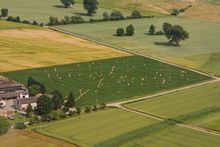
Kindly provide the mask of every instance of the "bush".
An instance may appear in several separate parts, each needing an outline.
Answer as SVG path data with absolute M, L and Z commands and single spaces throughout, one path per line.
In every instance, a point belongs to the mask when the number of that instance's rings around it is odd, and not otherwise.
M 70 23 L 76 24 L 80 23 L 84 23 L 86 21 L 80 16 L 72 16 L 70 20 L 72 22 Z
M 81 108 L 79 107 L 76 108 L 76 113 L 79 115 L 81 112 Z
M 111 14 L 111 20 L 121 20 L 125 19 L 125 18 L 121 12 L 119 11 L 113 11 Z
M 105 109 L 107 107 L 105 103 L 102 103 L 100 106 L 101 109 Z
M 91 108 L 92 107 L 88 106 L 86 107 L 85 108 L 85 112 L 87 113 L 91 112 Z
M 174 9 L 171 11 L 171 15 L 176 16 L 179 14 L 179 10 L 178 9 Z
M 132 18 L 141 18 L 142 16 L 140 12 L 136 10 L 134 10 L 131 15 Z
M 98 109 L 97 105 L 94 105 L 93 107 L 93 111 L 97 111 Z
M 123 36 L 124 34 L 124 29 L 122 28 L 118 28 L 116 31 L 116 35 L 119 36 Z
M 69 114 L 69 116 L 72 116 L 76 113 L 74 111 L 70 111 Z
M 3 17 L 7 17 L 8 15 L 8 9 L 7 8 L 3 8 L 2 10 L 1 8 L 1 16 Z
M 155 33 L 155 26 L 153 25 L 151 25 L 149 29 L 149 35 L 154 35 Z
M 26 24 L 30 24 L 32 23 L 26 20 L 22 20 L 24 21 L 22 23 Z
M 9 16 L 7 19 L 7 21 L 18 22 L 20 22 L 20 17 L 19 16 L 15 17 Z
M 35 21 L 34 20 L 32 24 L 34 25 L 38 25 L 39 24 Z
M 104 12 L 103 15 L 103 20 L 107 21 L 111 20 L 111 16 L 110 15 L 108 12 Z
M 154 34 L 157 35 L 164 35 L 166 34 L 162 31 L 158 31 Z
M 69 111 L 69 107 L 65 106 L 64 106 L 62 110 L 64 112 L 68 112 Z
M 22 130 L 27 128 L 27 127 L 23 122 L 19 122 L 15 124 L 15 129 L 19 129 Z
M 42 122 L 49 121 L 52 119 L 51 116 L 52 115 L 46 114 L 41 116 L 41 120 Z
M 9 131 L 10 126 L 9 122 L 4 118 L 2 117 L 0 117 L 0 135 L 5 134 L 3 133 L 7 133 L 8 129 Z

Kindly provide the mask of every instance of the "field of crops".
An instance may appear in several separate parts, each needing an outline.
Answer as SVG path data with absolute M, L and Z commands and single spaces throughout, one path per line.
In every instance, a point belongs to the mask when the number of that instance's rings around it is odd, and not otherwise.
M 124 57 L 109 59 L 73 64 L 64 65 L 49 67 L 17 71 L 14 72 L 2 73 L 2 75 L 26 84 L 28 77 L 32 76 L 35 79 L 41 82 L 44 82 L 49 92 L 50 92 L 56 89 L 60 91 L 66 96 L 70 91 L 74 92 L 78 101 L 76 102 L 80 105 L 89 105 L 97 103 L 117 101 L 125 99 L 157 92 L 159 91 L 171 89 L 210 79 L 208 77 L 186 70 L 169 65 L 156 61 L 146 58 L 138 56 L 127 56 L 129 57 Z
M 145 118 L 141 116 L 128 112 L 122 110 L 114 109 L 108 109 L 108 110 L 96 112 L 94 113 L 83 115 L 68 119 L 60 121 L 54 122 L 39 126 L 35 128 L 36 131 L 53 137 L 65 140 L 69 142 L 77 144 L 83 146 L 91 146 L 103 140 L 109 139 L 115 136 L 117 136 L 142 127 L 149 125 L 156 122 L 156 121 L 149 118 Z
M 67 143 L 63 141 L 58 140 L 38 134 L 34 132 L 26 130 L 20 131 L 21 130 L 17 130 L 11 129 L 7 134 L 0 136 L 1 143 L 1 147 L 10 147 L 12 146 L 17 147 L 24 146 L 37 147 L 41 146 L 46 147 L 58 147 L 62 146 L 69 147 L 74 147 L 74 145 L 72 144 Z
M 127 112 L 117 109 L 109 109 L 107 110 L 98 112 L 84 115 L 76 117 L 61 121 L 55 122 L 50 123 L 36 127 L 34 130 L 40 133 L 54 137 L 60 139 L 83 146 L 110 146 L 114 145 L 121 146 L 144 146 L 148 145 L 155 146 L 191 146 L 196 145 L 217 147 L 220 143 L 218 137 L 208 135 L 194 131 L 173 126 L 160 125 L 159 122 L 150 119 L 133 113 Z M 152 129 L 156 123 L 157 128 Z M 143 133 L 147 131 L 150 133 Z
M 134 146 L 139 146 L 162 147 L 166 147 L 170 146 L 175 147 L 180 147 L 185 146 L 189 147 L 200 146 L 208 147 L 209 146 L 214 147 L 218 147 L 220 142 L 218 137 L 205 134 L 191 130 L 178 127 L 172 127 L 174 128 L 169 128 L 156 133 L 152 135 L 141 137 L 137 139 L 128 141 L 128 142 L 120 146 L 123 146 L 121 147 Z
M 110 44 L 127 49 L 127 50 L 143 54 L 144 55 L 149 55 L 163 59 L 170 62 L 183 65 L 201 70 L 207 72 L 211 72 L 216 74 L 220 74 L 220 70 L 218 67 L 220 66 L 220 62 L 219 58 L 220 54 L 218 36 L 220 35 L 220 31 L 216 31 L 220 27 L 220 23 L 215 23 L 184 18 L 174 17 L 157 17 L 153 18 L 134 20 L 129 20 L 114 22 L 107 22 L 91 24 L 70 25 L 60 26 L 58 27 L 70 32 L 78 34 L 92 39 Z M 157 31 L 161 30 L 161 27 L 164 22 L 168 22 L 174 24 L 178 24 L 184 27 L 190 34 L 190 39 L 187 40 L 181 43 L 181 47 L 172 47 L 166 45 L 167 40 L 164 36 L 158 35 L 154 36 L 146 35 L 148 31 L 151 24 L 155 25 Z M 135 35 L 132 37 L 120 37 L 114 36 L 117 28 L 122 27 L 124 28 L 130 24 L 133 24 L 135 28 Z
M 30 30 L 28 27 L 22 25 L 13 26 L 17 23 L 7 23 L 10 24 L 7 28 L 13 27 L 14 28 L 25 28 L 22 30 L 0 30 L 0 40 L 1 48 L 0 52 L 1 56 L 0 63 L 0 72 L 10 71 L 33 68 L 64 64 L 103 59 L 115 57 L 127 56 L 130 54 L 104 46 L 100 45 L 87 41 L 77 38 L 55 32 L 50 30 L 44 29 Z M 5 24 L 8 22 L 0 21 L 0 27 L 6 28 Z
M 216 106 L 219 107 L 220 105 L 220 100 L 219 93 L 220 83 L 216 83 L 214 84 L 208 85 L 179 92 L 162 96 L 147 100 L 129 104 L 125 106 L 129 107 L 145 112 L 161 116 L 166 118 L 170 118 L 189 113 L 199 111 L 203 109 L 212 107 Z M 217 118 L 213 117 L 213 120 L 218 118 L 220 117 Z M 205 116 L 205 118 L 210 116 Z M 211 119 L 208 121 L 212 121 Z

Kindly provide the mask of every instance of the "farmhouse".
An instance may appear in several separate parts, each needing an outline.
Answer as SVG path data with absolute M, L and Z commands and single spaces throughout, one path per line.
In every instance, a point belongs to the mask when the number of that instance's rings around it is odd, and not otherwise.
M 25 111 L 27 108 L 29 104 L 33 107 L 31 108 L 36 108 L 37 104 L 36 102 L 37 102 L 38 97 L 32 97 L 28 98 L 19 98 L 13 101 L 15 103 L 13 104 L 15 109 L 19 111 Z
M 0 99 L 15 99 L 19 97 L 25 98 L 29 98 L 28 91 L 25 87 L 25 86 L 19 83 L 18 83 L 15 81 L 4 78 L 5 79 L 1 78 L 0 81 Z

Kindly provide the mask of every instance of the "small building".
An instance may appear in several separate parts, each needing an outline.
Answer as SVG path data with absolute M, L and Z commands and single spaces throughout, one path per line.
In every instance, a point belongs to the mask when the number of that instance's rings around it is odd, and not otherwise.
M 6 102 L 2 100 L 0 100 L 0 108 L 2 108 L 6 107 Z
M 30 103 L 30 105 L 31 105 L 34 110 L 37 106 L 37 99 L 39 98 L 35 97 L 30 97 L 28 98 L 16 98 L 18 99 L 14 100 L 14 104 L 13 104 L 15 109 L 19 111 L 25 111 Z
M 15 81 L 4 78 L 0 78 L 0 99 L 6 99 L 4 100 L 11 99 L 17 99 L 19 97 L 28 98 L 29 96 L 27 88 L 22 84 L 18 83 Z

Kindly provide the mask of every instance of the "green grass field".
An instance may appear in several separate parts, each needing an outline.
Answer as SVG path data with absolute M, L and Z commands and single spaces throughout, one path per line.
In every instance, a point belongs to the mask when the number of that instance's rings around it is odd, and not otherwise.
M 78 99 L 77 103 L 80 105 L 89 105 L 97 103 L 117 101 L 143 95 L 154 93 L 159 91 L 171 89 L 199 82 L 210 79 L 210 78 L 193 72 L 172 66 L 156 61 L 146 58 L 138 56 L 130 56 L 124 57 L 102 60 L 98 60 L 93 62 L 88 62 L 49 67 L 16 71 L 5 73 L 1 73 L 2 75 L 16 80 L 25 84 L 26 84 L 28 77 L 31 76 L 35 79 L 46 84 L 47 89 L 48 87 L 48 93 L 56 89 L 62 92 L 66 95 L 72 90 L 75 94 L 77 99 Z
M 47 135 L 73 143 L 82 146 L 99 146 L 101 142 L 102 146 L 111 146 L 108 141 L 114 141 L 118 142 L 119 146 L 176 146 L 211 146 L 216 147 L 220 144 L 219 138 L 214 136 L 210 136 L 206 134 L 196 132 L 196 131 L 185 129 L 176 126 L 165 128 L 161 128 L 154 133 L 150 133 L 146 135 L 135 138 L 131 138 L 128 140 L 123 140 L 123 144 L 117 141 L 120 136 L 126 136 L 131 132 L 136 131 L 138 134 L 137 130 L 140 131 L 144 128 L 152 125 L 158 122 L 142 116 L 132 113 L 117 109 L 107 109 L 107 110 L 94 113 L 87 114 L 64 120 L 53 122 L 38 126 L 34 130 L 40 133 Z M 107 141 L 106 144 L 102 143 Z
M 202 127 L 218 131 L 220 131 L 220 112 L 217 112 L 207 115 L 194 119 L 187 121 L 187 123 L 189 123 Z
M 62 6 L 59 0 L 40 0 L 36 1 L 32 0 L 9 0 L 11 1 L 5 0 L 1 0 L 0 2 L 0 6 L 9 9 L 9 15 L 14 16 L 21 16 L 19 17 L 23 20 L 33 21 L 34 20 L 39 22 L 48 23 L 49 18 L 50 16 L 54 16 L 59 18 L 63 18 L 66 15 L 71 16 L 76 15 L 80 15 L 86 19 L 87 20 L 91 18 L 102 18 L 103 11 L 104 12 L 108 12 L 111 10 L 100 8 L 99 9 L 95 15 L 91 17 L 89 16 L 85 16 L 86 12 L 83 8 L 83 5 L 79 4 L 76 4 L 70 8 L 66 9 L 67 8 L 60 8 L 60 6 Z
M 154 114 L 168 118 L 175 117 L 180 115 L 198 111 L 202 109 L 211 107 L 216 106 L 220 106 L 220 100 L 219 93 L 220 83 L 214 83 L 216 84 L 209 85 L 182 91 L 158 97 L 147 100 L 129 104 L 125 105 L 127 106 L 145 112 L 151 113 Z
M 28 25 L 19 23 L 9 22 L 2 20 L 0 20 L 0 30 L 4 30 L 19 29 L 39 29 L 41 28 L 36 26 L 30 25 Z
M 35 128 L 35 131 L 47 135 L 64 140 L 68 141 L 69 142 L 77 144 L 81 146 L 91 146 L 98 143 L 103 140 L 106 140 L 115 136 L 117 136 L 128 132 L 151 124 L 157 122 L 157 121 L 137 115 L 132 113 L 117 109 L 107 109 L 107 110 L 83 115 L 64 120 L 54 122 L 45 124 L 46 125 L 41 125 Z
M 191 147 L 200 146 L 207 147 L 211 146 L 214 147 L 218 147 L 220 142 L 219 141 L 219 137 L 213 136 L 212 136 L 198 132 L 191 130 L 178 127 L 172 127 L 174 128 L 169 128 L 155 134 L 151 135 L 147 137 L 143 137 L 133 140 L 122 145 L 122 147 L 133 146 L 143 147 L 147 146 L 154 147 L 166 147 L 170 146 L 175 147 Z
M 220 65 L 220 49 L 219 51 L 220 42 L 218 41 L 219 31 L 217 31 L 220 26 L 220 23 L 214 23 L 184 18 L 174 17 L 156 17 L 148 19 L 128 20 L 115 22 L 107 22 L 91 24 L 70 25 L 60 26 L 58 27 L 60 28 L 73 33 L 86 37 L 99 41 L 107 43 L 115 46 L 124 48 L 130 51 L 160 58 L 170 62 L 198 69 L 207 72 L 211 72 L 220 75 L 220 69 L 218 68 Z M 166 46 L 167 40 L 164 36 L 151 36 L 144 34 L 149 30 L 149 26 L 153 23 L 156 27 L 157 31 L 161 30 L 161 27 L 164 22 L 168 22 L 174 24 L 179 24 L 183 26 L 190 34 L 190 39 L 187 40 L 181 43 L 181 47 L 174 47 Z M 128 24 L 133 24 L 135 28 L 135 35 L 132 37 L 120 37 L 114 36 L 115 32 L 117 28 L 121 27 L 125 28 Z

